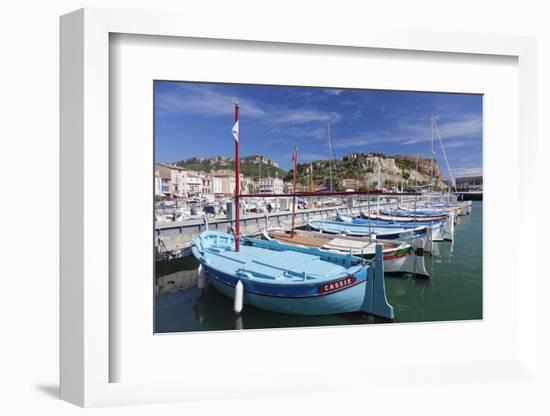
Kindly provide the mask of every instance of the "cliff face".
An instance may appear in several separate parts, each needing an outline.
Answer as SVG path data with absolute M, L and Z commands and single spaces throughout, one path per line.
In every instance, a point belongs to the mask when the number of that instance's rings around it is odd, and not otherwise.
M 386 156 L 381 153 L 354 153 L 343 157 L 341 160 L 332 161 L 332 177 L 334 186 L 347 187 L 350 182 L 355 183 L 352 187 L 372 188 L 379 186 L 388 188 L 398 185 L 403 187 L 426 185 L 430 183 L 432 161 L 428 159 L 422 159 L 410 156 Z M 298 166 L 298 176 L 304 184 L 310 180 L 314 183 L 328 186 L 330 181 L 330 169 L 329 161 L 320 160 Z M 433 166 L 434 187 L 438 188 L 445 187 L 439 166 L 435 160 Z M 310 169 L 313 169 L 313 175 L 310 176 Z M 341 181 L 347 179 L 356 181 Z M 291 176 L 290 172 L 287 179 Z
M 381 184 L 385 184 L 389 182 L 395 183 L 406 181 L 409 185 L 422 184 L 430 184 L 432 165 L 433 169 L 434 186 L 439 187 L 443 186 L 443 179 L 437 161 L 432 161 L 428 159 L 419 159 L 417 164 L 417 157 L 394 155 L 396 156 L 389 156 L 370 154 L 353 154 L 348 157 L 355 160 L 355 165 L 359 165 L 360 169 L 363 173 L 363 179 L 378 181 L 378 173 L 380 170 Z M 343 160 L 345 166 L 348 161 Z

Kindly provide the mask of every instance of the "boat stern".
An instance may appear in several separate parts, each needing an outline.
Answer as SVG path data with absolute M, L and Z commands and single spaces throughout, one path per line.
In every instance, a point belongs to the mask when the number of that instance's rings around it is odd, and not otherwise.
M 394 319 L 394 310 L 387 300 L 384 277 L 384 271 L 383 248 L 382 244 L 377 244 L 375 258 L 368 270 L 367 282 L 365 288 L 365 295 L 362 307 L 362 310 L 370 314 L 380 317 L 392 320 Z

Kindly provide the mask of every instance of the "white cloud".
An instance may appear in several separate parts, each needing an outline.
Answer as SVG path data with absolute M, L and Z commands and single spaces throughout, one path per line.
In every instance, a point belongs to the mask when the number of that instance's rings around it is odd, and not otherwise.
M 272 141 L 276 141 L 284 139 L 307 138 L 311 138 L 319 140 L 327 140 L 327 129 L 326 125 L 323 127 L 313 127 L 301 125 L 297 126 L 294 126 L 286 124 L 281 124 L 276 126 L 272 126 L 271 132 L 280 137 Z
M 353 147 L 370 145 L 381 142 L 386 141 L 383 137 L 387 134 L 367 134 L 345 138 L 335 138 L 333 141 L 333 146 L 336 148 L 344 149 Z
M 446 141 L 444 145 L 445 149 L 448 149 L 462 147 L 466 146 L 470 144 L 470 141 L 468 140 L 452 140 L 454 141 L 447 142 Z
M 377 144 L 391 143 L 396 144 L 407 145 L 431 141 L 431 133 L 429 120 L 407 117 L 396 122 L 394 128 L 378 132 L 370 132 L 360 135 L 335 140 L 333 145 L 337 148 L 347 148 Z M 441 138 L 446 148 L 451 148 L 464 146 L 468 145 L 470 140 L 481 136 L 482 128 L 482 121 L 480 116 L 476 115 L 467 115 L 452 119 L 445 117 L 451 121 L 438 121 L 438 127 Z M 434 134 L 434 140 L 438 140 L 435 132 Z
M 165 112 L 182 112 L 215 116 L 220 115 L 233 114 L 235 101 L 238 101 L 242 110 L 247 112 L 247 115 L 256 118 L 264 117 L 268 114 L 254 102 L 249 100 L 243 99 L 239 100 L 239 97 L 227 94 L 223 94 L 215 90 L 209 86 L 204 86 L 189 84 L 179 84 L 177 89 L 164 93 L 158 97 L 157 105 L 160 111 Z
M 271 122 L 292 124 L 303 124 L 313 122 L 328 124 L 328 123 L 333 124 L 341 120 L 341 116 L 337 113 L 312 110 L 294 109 L 284 108 L 280 108 L 275 110 L 271 119 Z
M 445 140 L 456 138 L 479 137 L 482 131 L 482 118 L 478 115 L 466 115 L 454 120 L 446 122 L 437 122 L 437 128 L 442 139 Z M 402 144 L 411 144 L 430 141 L 431 138 L 429 126 L 424 126 L 417 124 L 411 127 L 410 132 L 417 136 L 403 142 Z M 437 130 L 434 134 L 434 139 L 437 139 Z
M 249 117 L 253 118 L 271 125 L 281 124 L 286 125 L 301 125 L 312 123 L 334 124 L 341 120 L 340 114 L 334 112 L 300 108 L 295 108 L 278 105 L 268 105 L 249 99 L 221 92 L 207 85 L 180 84 L 176 90 L 164 93 L 158 97 L 157 105 L 161 112 L 179 112 L 215 116 L 233 114 L 235 101 L 239 101 L 242 113 Z

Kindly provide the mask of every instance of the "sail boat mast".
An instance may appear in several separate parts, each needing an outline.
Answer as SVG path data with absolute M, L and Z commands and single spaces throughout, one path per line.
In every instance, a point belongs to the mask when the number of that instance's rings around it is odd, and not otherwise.
M 313 188 L 313 163 L 310 163 L 309 180 L 309 191 L 311 192 Z
M 449 173 L 449 177 L 451 181 L 451 187 L 455 186 L 454 179 L 448 160 L 442 141 L 436 121 L 434 120 L 433 122 L 437 135 L 445 162 Z
M 261 187 L 260 183 L 261 177 L 261 169 L 262 157 L 263 156 L 259 155 L 258 160 L 258 189 L 260 193 L 261 191 Z
M 295 221 L 296 199 L 296 186 L 297 168 L 297 164 L 298 148 L 296 145 L 295 148 L 293 155 L 293 187 L 292 210 L 292 217 L 291 232 L 290 237 L 293 238 L 295 234 Z
M 239 178 L 240 180 L 239 167 L 240 162 L 239 159 L 239 141 L 240 137 L 239 126 L 239 104 L 237 101 L 235 104 L 235 126 L 233 129 L 235 137 L 235 204 L 235 249 L 238 253 L 240 246 L 240 203 L 239 199 L 240 193 L 240 187 Z
M 333 191 L 332 172 L 332 148 L 331 139 L 330 128 L 330 124 L 327 125 L 328 136 L 328 140 L 329 160 L 329 173 L 330 189 L 331 193 Z
M 430 116 L 430 122 L 431 138 L 430 143 L 431 141 L 431 152 L 430 173 L 430 193 L 432 192 L 433 188 L 434 168 L 434 148 L 433 143 L 434 133 L 434 129 L 433 127 L 434 123 L 433 112 Z
M 419 186 L 418 185 L 418 176 L 417 176 L 419 173 L 419 156 L 417 153 L 416 164 L 416 168 L 415 183 L 415 187 Z

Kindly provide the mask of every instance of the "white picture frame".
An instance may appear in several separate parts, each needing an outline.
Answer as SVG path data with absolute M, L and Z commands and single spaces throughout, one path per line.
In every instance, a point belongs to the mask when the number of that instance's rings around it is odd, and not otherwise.
M 110 225 L 110 171 L 113 162 L 109 157 L 109 36 L 114 33 L 259 42 L 277 42 L 283 44 L 328 45 L 335 47 L 372 48 L 390 50 L 426 51 L 446 54 L 494 55 L 518 58 L 519 76 L 519 153 L 518 157 L 520 226 L 534 220 L 529 209 L 536 191 L 529 179 L 535 173 L 535 43 L 533 38 L 501 35 L 383 31 L 377 29 L 340 31 L 329 35 L 323 31 L 279 30 L 276 24 L 259 27 L 247 26 L 246 19 L 239 23 L 240 33 L 234 31 L 235 22 L 217 21 L 215 25 L 205 26 L 202 21 L 176 14 L 98 9 L 83 9 L 61 17 L 61 340 L 61 398 L 81 406 L 98 406 L 192 400 L 217 397 L 247 397 L 255 395 L 289 394 L 339 390 L 352 384 L 390 382 L 395 376 L 412 385 L 417 377 L 421 380 L 433 378 L 435 373 L 446 372 L 446 380 L 480 382 L 471 372 L 486 371 L 501 374 L 504 379 L 521 381 L 536 375 L 536 304 L 534 298 L 537 275 L 533 251 L 519 250 L 516 264 L 522 264 L 522 283 L 517 289 L 518 346 L 508 360 L 474 362 L 458 366 L 451 362 L 415 368 L 412 379 L 402 373 L 413 371 L 372 367 L 368 373 L 347 368 L 331 369 L 331 376 L 321 381 L 298 370 L 289 381 L 287 374 L 269 374 L 269 380 L 243 382 L 241 375 L 229 376 L 238 379 L 232 386 L 209 380 L 207 374 L 201 379 L 178 381 L 111 382 L 110 365 L 119 358 L 110 347 L 110 308 L 114 307 L 110 293 L 109 229 Z M 522 241 L 536 241 L 535 227 L 523 227 Z M 327 333 L 316 334 L 320 341 Z

